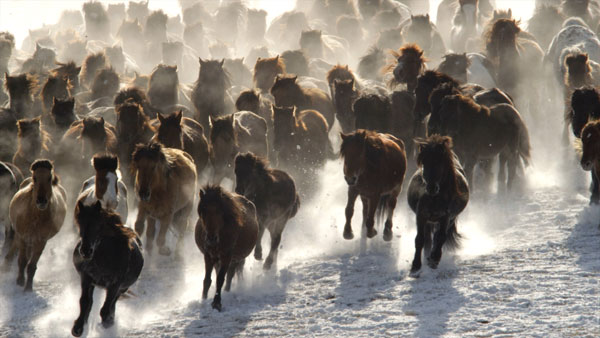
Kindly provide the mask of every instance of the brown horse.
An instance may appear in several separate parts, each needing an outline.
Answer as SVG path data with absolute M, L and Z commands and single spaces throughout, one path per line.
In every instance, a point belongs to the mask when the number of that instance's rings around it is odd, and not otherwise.
M 178 92 L 179 80 L 177 72 L 177 66 L 170 66 L 159 64 L 153 71 L 150 76 L 147 95 L 151 105 L 157 109 L 164 113 L 169 113 L 170 108 L 178 104 L 179 101 L 178 96 Z
M 598 204 L 598 177 L 600 177 L 600 130 L 600 122 L 597 120 L 587 123 L 582 130 L 579 144 L 580 144 L 579 150 L 581 157 L 580 164 L 585 171 L 591 171 L 593 180 L 592 191 L 592 195 L 590 200 L 590 204 Z
M 404 180 L 407 162 L 404 144 L 400 139 L 388 134 L 382 134 L 371 131 L 360 129 L 350 134 L 341 134 L 342 143 L 340 152 L 344 160 L 344 177 L 348 185 L 348 199 L 345 211 L 346 221 L 343 234 L 344 239 L 350 239 L 354 237 L 351 224 L 356 198 L 360 195 L 363 205 L 363 221 L 366 226 L 366 234 L 369 239 L 378 234 L 374 227 L 375 223 L 375 215 L 377 210 L 381 210 L 381 217 L 387 211 L 383 238 L 387 241 L 392 240 L 392 219 L 394 208 Z
M 528 130 L 518 111 L 513 106 L 506 104 L 495 105 L 490 108 L 478 104 L 470 98 L 459 94 L 446 96 L 442 101 L 439 111 L 439 126 L 434 128 L 441 133 L 452 137 L 458 155 L 464 165 L 466 176 L 470 186 L 472 186 L 473 170 L 476 163 L 482 159 L 490 159 L 499 154 L 498 189 L 502 191 L 505 187 L 511 190 L 515 179 L 517 167 L 520 166 L 520 158 L 527 166 L 530 160 L 530 147 Z M 506 179 L 505 167 L 508 167 L 508 179 Z
M 270 91 L 275 99 L 275 105 L 282 107 L 289 107 L 296 106 L 300 111 L 309 109 L 317 111 L 324 116 L 330 129 L 335 120 L 335 109 L 331 100 L 327 94 L 323 90 L 316 88 L 302 88 L 296 81 L 298 76 L 280 76 L 278 75 Z
M 203 285 L 202 298 L 206 299 L 211 283 L 212 268 L 216 268 L 217 278 L 217 290 L 211 306 L 221 312 L 222 307 L 221 300 L 221 292 L 226 276 L 225 292 L 230 290 L 232 280 L 236 272 L 240 277 L 244 266 L 245 258 L 250 255 L 256 244 L 258 233 L 258 223 L 255 205 L 242 195 L 227 192 L 219 186 L 212 186 L 208 185 L 201 189 L 199 195 L 198 213 L 199 217 L 195 230 L 195 240 L 198 247 L 204 256 L 205 268 L 205 276 Z
M 355 119 L 355 125 L 356 129 L 363 129 L 386 133 L 393 133 L 394 122 L 392 116 L 391 104 L 389 98 L 386 96 L 374 94 L 363 94 L 354 101 L 353 108 Z
M 135 188 L 136 194 L 139 198 L 138 207 L 138 213 L 135 224 L 135 230 L 141 236 L 144 231 L 146 218 L 149 220 L 146 236 L 147 240 L 146 244 L 148 251 L 152 250 L 155 231 L 154 225 L 157 219 L 160 223 L 160 227 L 157 240 L 160 255 L 170 255 L 171 251 L 165 244 L 167 231 L 172 224 L 177 232 L 178 238 L 177 249 L 180 250 L 183 242 L 183 237 L 188 225 L 188 219 L 193 207 L 197 176 L 193 160 L 190 155 L 179 149 L 165 148 L 159 143 L 151 143 L 146 145 L 137 145 L 132 157 L 132 170 L 135 176 Z
M 258 58 L 254 67 L 253 77 L 253 81 L 256 88 L 260 89 L 263 93 L 268 93 L 271 88 L 274 84 L 277 76 L 280 75 L 286 74 L 286 68 L 284 63 L 282 59 L 278 56 L 271 58 Z
M 38 117 L 32 119 L 23 119 L 18 121 L 17 124 L 19 131 L 17 143 L 17 151 L 13 157 L 13 164 L 23 172 L 27 172 L 34 161 L 39 158 L 47 157 L 50 153 L 49 147 L 50 145 L 50 137 L 40 122 L 40 118 Z
M 263 118 L 249 111 L 242 111 L 214 119 L 211 119 L 211 127 L 210 138 L 212 151 L 211 154 L 211 160 L 214 170 L 214 174 L 213 181 L 218 184 L 225 176 L 234 179 L 233 173 L 235 156 L 239 153 L 249 151 L 266 158 L 269 153 L 267 138 L 267 123 Z
M 96 75 L 97 71 L 107 66 L 107 62 L 105 54 L 102 52 L 97 53 L 88 55 L 83 62 L 80 72 L 80 84 L 85 88 L 90 88 L 91 85 Z
M 196 110 L 196 120 L 201 123 L 207 132 L 209 128 L 209 117 L 215 117 L 227 113 L 226 106 L 227 90 L 231 86 L 230 75 L 224 67 L 223 69 L 224 60 L 204 60 L 199 57 L 200 67 L 199 76 L 193 87 L 191 97 L 193 103 Z
M 354 79 L 340 80 L 334 80 L 333 100 L 336 112 L 336 117 L 341 127 L 343 132 L 352 132 L 355 128 L 355 119 L 356 119 L 353 108 L 353 103 L 358 97 L 360 93 L 355 87 L 355 83 Z
M 394 76 L 391 85 L 394 86 L 398 84 L 406 84 L 408 92 L 414 92 L 417 85 L 417 77 L 425 71 L 427 59 L 424 56 L 424 52 L 417 44 L 406 44 L 397 51 L 391 51 L 391 54 L 394 58 L 394 62 L 386 66 L 386 70 L 392 72 Z
M 262 246 L 261 242 L 265 229 L 268 229 L 271 237 L 271 245 L 269 254 L 263 266 L 267 271 L 277 260 L 277 256 L 282 234 L 288 220 L 295 216 L 300 206 L 300 200 L 296 190 L 294 180 L 286 173 L 280 170 L 269 168 L 268 162 L 250 153 L 244 153 L 237 156 L 235 161 L 236 186 L 235 191 L 249 199 L 256 206 L 259 229 L 254 255 L 257 260 L 262 259 Z
M 73 97 L 63 100 L 54 98 L 52 108 L 48 117 L 44 121 L 44 125 L 48 127 L 48 131 L 51 135 L 53 140 L 59 141 L 74 122 L 78 120 L 78 116 L 74 113 L 75 101 Z
M 433 269 L 437 268 L 442 255 L 442 246 L 451 249 L 458 247 L 461 236 L 457 231 L 456 224 L 457 217 L 467 205 L 469 197 L 469 188 L 462 169 L 455 154 L 452 150 L 452 141 L 449 137 L 434 135 L 426 139 L 420 139 L 416 140 L 419 150 L 417 161 L 420 168 L 411 179 L 408 190 L 408 202 L 411 209 L 416 215 L 417 227 L 417 235 L 415 239 L 415 253 L 410 272 L 411 277 L 418 277 L 421 266 L 421 254 L 424 247 L 428 265 Z M 433 236 L 433 252 L 431 250 Z
M 54 75 L 50 74 L 47 79 L 41 90 L 40 95 L 42 102 L 43 113 L 49 114 L 51 110 L 55 99 L 59 99 L 63 100 L 68 99 L 71 95 L 72 86 L 69 81 L 67 77 L 58 75 Z
M 274 136 L 274 150 L 279 166 L 285 166 L 291 168 L 298 165 L 302 167 L 309 168 L 316 166 L 322 166 L 327 158 L 333 154 L 333 150 L 328 135 L 328 131 L 329 127 L 326 120 L 318 111 L 312 110 L 306 110 L 300 111 L 295 107 L 283 107 L 273 106 Z
M 57 155 L 57 162 L 61 157 L 58 156 L 64 156 L 71 160 L 70 164 L 73 165 L 78 162 L 87 166 L 94 154 L 104 152 L 113 153 L 117 153 L 115 130 L 113 126 L 105 122 L 103 117 L 87 117 L 82 120 L 72 124 L 63 137 L 59 145 Z M 65 164 L 61 159 L 61 165 Z
M 335 97 L 335 82 L 343 80 L 352 80 L 353 84 L 357 87 L 360 85 L 356 81 L 356 79 L 354 75 L 347 65 L 343 66 L 338 64 L 331 68 L 328 72 L 326 77 L 327 81 L 330 91 L 330 95 L 332 98 Z
M 458 81 L 459 83 L 463 84 L 468 82 L 467 76 L 468 72 L 468 69 L 471 64 L 471 62 L 466 53 L 451 53 L 444 55 L 444 56 L 442 61 L 436 70 L 451 77 Z
M 119 90 L 120 82 L 119 76 L 116 72 L 112 67 L 109 67 L 98 70 L 90 86 L 91 92 L 91 100 L 95 100 L 106 97 L 110 98 L 110 102 L 111 102 Z
M 202 125 L 194 120 L 183 116 L 182 111 L 178 111 L 172 113 L 166 117 L 159 113 L 157 121 L 156 132 L 150 142 L 159 142 L 163 145 L 168 148 L 180 149 L 188 153 L 192 158 L 196 166 L 196 171 L 198 175 L 203 171 L 209 162 L 210 152 L 209 145 L 204 135 L 204 131 Z
M 33 111 L 34 101 L 33 95 L 38 85 L 37 77 L 29 74 L 22 74 L 15 76 L 10 76 L 5 72 L 5 82 L 4 80 L 5 87 L 9 95 L 9 106 L 8 108 L 18 119 L 26 117 L 33 117 L 38 114 Z
M 26 291 L 32 291 L 32 283 L 37 267 L 37 263 L 49 239 L 55 236 L 61 228 L 66 214 L 66 193 L 54 172 L 53 164 L 48 160 L 37 160 L 31 166 L 32 177 L 25 180 L 11 201 L 9 209 L 9 215 L 15 235 L 14 241 L 5 259 L 6 265 L 11 262 L 17 249 L 19 251 L 18 264 L 19 268 L 17 284 L 25 287 Z M 27 282 L 24 273 L 27 266 Z
M 57 77 L 62 78 L 66 78 L 72 87 L 72 94 L 76 94 L 80 91 L 79 76 L 82 67 L 80 65 L 79 67 L 72 61 L 67 63 L 63 63 L 57 62 L 58 67 L 52 70 L 50 74 Z

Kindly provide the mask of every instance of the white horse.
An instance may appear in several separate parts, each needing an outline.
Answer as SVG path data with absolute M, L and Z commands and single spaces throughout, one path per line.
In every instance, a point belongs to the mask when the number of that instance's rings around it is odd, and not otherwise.
M 103 208 L 109 210 L 117 212 L 125 224 L 128 216 L 127 193 L 127 188 L 120 178 L 118 167 L 118 158 L 114 155 L 96 155 L 92 160 L 92 164 L 96 172 L 95 176 L 91 177 L 83 183 L 83 186 L 77 201 L 81 201 L 86 205 L 91 205 L 97 201 L 100 201 Z

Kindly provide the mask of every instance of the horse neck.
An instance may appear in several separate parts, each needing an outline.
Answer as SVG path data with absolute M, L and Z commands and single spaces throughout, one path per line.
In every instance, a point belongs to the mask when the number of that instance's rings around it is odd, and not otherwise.
M 23 137 L 19 138 L 19 150 L 22 156 L 28 157 L 35 158 L 39 155 L 44 148 L 43 139 L 43 135 L 40 134 L 33 137 Z
M 15 97 L 9 94 L 9 106 L 11 110 L 17 113 L 20 117 L 24 116 L 28 113 L 31 113 L 30 110 L 33 105 L 33 100 L 30 94 L 28 93 L 23 95 L 18 95 Z
M 576 88 L 592 84 L 592 77 L 590 72 L 587 68 L 585 72 L 578 72 L 574 73 L 568 72 L 568 76 L 567 80 L 570 87 L 572 88 Z
M 445 176 L 440 185 L 440 194 L 447 196 L 450 196 L 458 191 L 457 187 L 458 181 L 457 175 L 455 167 L 454 159 L 450 158 L 451 159 L 445 159 L 444 161 L 447 167 Z
M 335 100 L 336 110 L 338 113 L 345 114 L 350 114 L 352 111 L 352 103 L 358 96 L 358 91 L 354 89 L 353 90 L 350 94 L 350 95 L 341 96 L 337 94 L 335 96 Z

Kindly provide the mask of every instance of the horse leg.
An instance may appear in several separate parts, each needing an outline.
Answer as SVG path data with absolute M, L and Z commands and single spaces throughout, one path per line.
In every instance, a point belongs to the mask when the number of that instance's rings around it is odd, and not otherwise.
M 271 239 L 271 246 L 269 254 L 263 266 L 264 270 L 269 270 L 273 264 L 277 261 L 278 248 L 281 241 L 282 234 L 287 218 L 281 225 L 275 227 L 274 231 L 270 231 Z
M 465 161 L 464 169 L 465 173 L 470 189 L 473 189 L 473 177 L 474 167 L 476 163 L 476 160 L 471 158 L 467 158 Z
M 595 167 L 591 172 L 592 181 L 590 189 L 591 190 L 590 205 L 595 205 L 599 204 L 600 200 L 600 189 L 599 185 L 598 174 Z
M 385 224 L 383 236 L 384 241 L 391 241 L 392 239 L 393 233 L 392 229 L 393 225 L 392 218 L 393 218 L 393 214 L 397 201 L 397 197 L 398 196 L 393 193 L 389 196 L 389 199 L 387 205 L 381 207 L 386 207 L 387 211 L 387 218 Z
M 212 305 L 212 307 L 220 312 L 222 310 L 221 297 L 221 291 L 224 283 L 225 277 L 230 265 L 231 261 L 231 257 L 225 257 L 221 262 L 217 276 L 217 288 L 215 296 Z
M 440 220 L 438 228 L 434 235 L 433 242 L 433 249 L 429 257 L 427 258 L 428 262 L 428 266 L 433 269 L 437 268 L 442 256 L 442 247 L 446 241 L 446 237 L 447 231 L 451 223 L 447 217 L 445 217 L 441 220 Z
M 93 296 L 94 286 L 90 277 L 87 274 L 83 273 L 81 275 L 81 287 L 82 291 L 79 304 L 80 304 L 80 312 L 79 316 L 75 321 L 72 330 L 72 336 L 79 337 L 83 332 L 83 326 L 87 321 L 92 306 L 93 300 Z
M 166 235 L 170 225 L 171 225 L 172 221 L 172 215 L 163 218 L 159 220 L 160 222 L 160 226 L 158 236 L 156 241 L 159 248 L 159 254 L 167 256 L 171 254 L 171 250 L 166 246 Z
M 258 235 L 255 247 L 254 255 L 256 260 L 261 260 L 262 258 L 262 238 L 265 230 L 265 226 L 264 221 L 263 221 L 259 223 Z
M 140 207 L 139 206 L 138 211 L 138 212 L 135 223 L 135 230 L 137 234 L 141 237 L 144 231 L 146 218 L 146 212 L 144 208 Z M 150 245 L 147 242 L 146 245 Z
M 358 196 L 358 191 L 352 187 L 348 187 L 348 197 L 347 204 L 345 210 L 345 214 L 346 222 L 344 228 L 343 234 L 343 238 L 349 240 L 354 238 L 351 224 L 351 220 L 353 216 L 354 212 L 354 208 L 355 202 Z M 365 206 L 362 207 L 365 208 Z
M 14 237 L 13 233 L 13 239 L 12 239 L 7 253 L 4 259 L 3 266 L 3 271 L 7 271 L 10 270 L 11 264 L 18 249 L 17 241 Z M 14 229 L 13 232 L 14 233 Z
M 20 242 L 18 246 L 19 250 L 18 263 L 18 272 L 17 283 L 20 287 L 25 285 L 25 268 L 27 264 L 28 259 L 27 258 L 27 244 L 22 240 L 20 240 Z
M 156 231 L 156 219 L 152 218 L 147 218 L 146 223 L 147 223 L 146 236 L 146 244 L 147 250 L 150 254 L 151 253 L 153 248 Z
M 507 155 L 505 151 L 501 151 L 499 155 L 499 162 L 497 182 L 497 191 L 499 192 L 503 192 L 507 189 L 505 189 L 507 183 L 506 180 L 506 170 L 508 159 L 508 153 Z
M 5 224 L 5 236 L 3 245 L 2 249 L 2 253 L 9 253 L 12 247 L 12 243 L 14 242 L 15 232 L 10 223 L 11 222 L 4 222 Z
M 515 179 L 517 175 L 517 164 L 519 160 L 519 156 L 516 152 L 510 154 L 508 159 L 507 166 L 508 170 L 507 187 L 507 191 L 511 191 Z
M 422 264 L 421 259 L 422 250 L 424 245 L 424 239 L 426 234 L 425 231 L 425 227 L 427 221 L 423 214 L 417 213 L 417 234 L 415 238 L 415 252 L 410 272 L 410 276 L 416 278 L 419 276 L 419 272 L 421 268 Z
M 193 204 L 191 202 L 176 213 L 173 218 L 173 223 L 177 231 L 176 252 L 176 259 L 181 260 L 183 259 L 183 254 L 182 256 L 184 242 L 185 234 L 188 228 L 188 216 L 190 215 L 193 208 Z
M 431 253 L 432 243 L 432 229 L 433 225 L 431 223 L 427 222 L 424 227 L 424 244 L 423 248 L 424 252 L 424 257 L 429 257 L 430 253 Z
M 205 269 L 205 277 L 203 282 L 203 286 L 202 299 L 206 299 L 207 298 L 207 294 L 212 282 L 211 277 L 212 271 L 214 266 L 214 262 L 210 256 L 206 254 L 204 255 Z
M 31 253 L 27 267 L 27 280 L 25 288 L 25 291 L 32 291 L 32 284 L 35 273 L 37 269 L 37 264 L 45 247 L 47 242 L 41 242 L 31 248 L 32 249 Z
M 486 192 L 490 192 L 489 191 L 491 184 L 493 174 L 492 171 L 493 158 L 491 159 L 487 159 L 479 161 L 479 164 L 483 172 L 484 176 L 484 185 Z
M 369 197 L 368 200 L 368 212 L 366 222 L 366 228 L 367 232 L 366 234 L 368 238 L 373 238 L 377 233 L 376 229 L 374 227 L 375 219 L 375 215 L 377 208 L 379 202 L 380 196 L 375 196 L 377 197 Z
M 100 315 L 102 319 L 102 323 L 103 327 L 107 328 L 113 326 L 114 322 L 116 303 L 118 298 L 120 294 L 120 289 L 119 285 L 112 285 L 107 289 L 105 301 L 100 311 Z
M 225 285 L 225 291 L 229 292 L 231 287 L 232 280 L 235 274 L 238 265 L 237 261 L 234 265 L 233 261 L 230 265 L 228 271 L 227 269 L 227 273 Z

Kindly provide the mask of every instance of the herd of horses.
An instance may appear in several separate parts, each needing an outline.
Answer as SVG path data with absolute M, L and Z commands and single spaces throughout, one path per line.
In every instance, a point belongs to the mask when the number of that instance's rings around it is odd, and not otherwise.
M 253 252 L 256 259 L 263 260 L 262 237 L 268 229 L 271 246 L 262 266 L 267 270 L 276 265 L 282 235 L 288 221 L 298 213 L 302 200 L 313 199 L 326 161 L 343 158 L 343 175 L 348 187 L 343 238 L 355 238 L 351 223 L 357 197 L 362 200 L 365 237 L 374 237 L 381 222 L 385 242 L 393 239 L 393 214 L 407 176 L 407 203 L 416 216 L 415 254 L 409 275 L 419 277 L 424 256 L 429 267 L 436 269 L 444 251 L 460 246 L 457 220 L 475 190 L 490 191 L 496 162 L 498 194 L 511 191 L 524 180 L 525 167 L 531 163 L 531 146 L 527 122 L 554 118 L 540 110 L 546 97 L 559 97 L 565 111 L 563 137 L 569 143 L 568 125 L 572 127 L 583 169 L 592 172 L 591 204 L 600 202 L 600 39 L 600 4 L 595 0 L 539 0 L 525 31 L 510 10 L 496 9 L 494 0 L 443 0 L 439 5 L 436 24 L 431 21 L 425 1 L 364 0 L 330 0 L 298 1 L 296 8 L 277 17 L 267 26 L 266 13 L 237 0 L 203 2 L 180 0 L 183 15 L 174 17 L 148 9 L 148 1 L 105 5 L 86 1 L 82 10 L 64 10 L 57 24 L 30 31 L 19 50 L 11 33 L 0 32 L 0 71 L 4 73 L 0 113 L 0 218 L 4 226 L 4 270 L 10 270 L 14 257 L 18 255 L 18 284 L 31 291 L 38 262 L 48 241 L 60 231 L 71 210 L 79 237 L 72 260 L 81 278 L 80 312 L 71 333 L 80 337 L 90 313 L 95 285 L 108 289 L 100 314 L 106 328 L 114 323 L 116 301 L 138 280 L 145 258 L 156 246 L 159 254 L 180 257 L 196 202 L 198 218 L 194 239 L 204 257 L 205 273 L 202 297 L 207 297 L 214 268 L 218 280 L 212 307 L 220 311 L 222 286 L 228 292 L 235 274 L 242 274 L 245 259 Z M 176 239 L 175 249 L 166 244 L 170 229 Z M 476 166 L 484 176 L 482 183 L 473 178 Z M 134 209 L 136 213 L 133 228 L 125 224 Z M 226 180 L 234 181 L 234 192 L 222 187 Z M 341 147 L 334 150 L 340 128 Z

